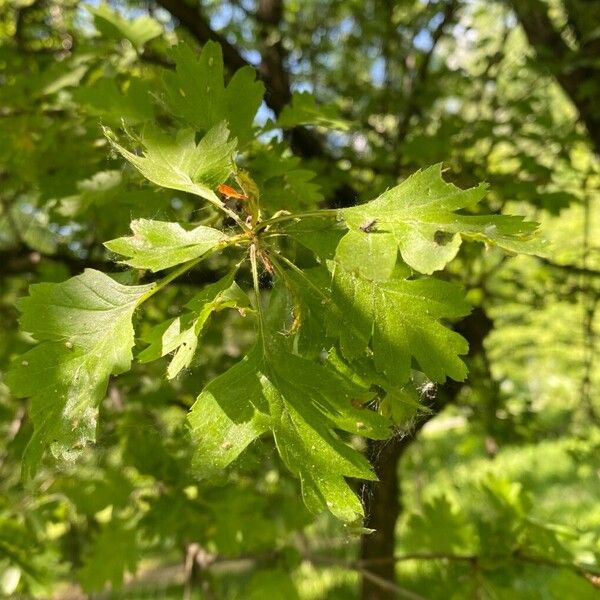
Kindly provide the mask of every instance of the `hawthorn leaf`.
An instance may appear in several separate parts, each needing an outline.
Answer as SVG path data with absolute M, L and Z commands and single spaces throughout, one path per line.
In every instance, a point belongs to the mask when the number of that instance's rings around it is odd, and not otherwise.
M 172 112 L 183 119 L 187 124 L 197 130 L 205 131 L 224 120 L 234 134 L 242 145 L 253 138 L 252 126 L 254 118 L 261 104 L 265 89 L 263 83 L 256 80 L 255 70 L 248 65 L 238 70 L 231 79 L 228 86 L 224 86 L 224 70 L 222 52 L 220 44 L 210 41 L 204 45 L 198 59 L 188 45 L 180 44 L 171 51 L 176 67 L 175 72 L 166 73 L 164 77 L 165 82 L 166 102 Z
M 29 332 L 40 343 L 17 360 L 7 375 L 7 382 L 16 397 L 31 397 L 30 415 L 34 426 L 34 432 L 25 452 L 22 471 L 27 478 L 33 475 L 47 446 L 57 459 L 67 459 L 95 437 L 97 409 L 105 394 L 109 377 L 126 371 L 130 368 L 134 338 L 132 315 L 141 297 L 155 285 L 124 286 L 98 270 L 86 269 L 84 273 L 61 283 L 41 283 L 30 286 L 30 295 L 19 300 L 17 305 L 22 313 L 21 322 L 22 329 Z
M 197 445 L 193 463 L 202 476 L 211 475 L 226 467 L 257 437 L 271 429 L 282 461 L 301 482 L 303 498 L 308 508 L 314 512 L 328 510 L 342 520 L 353 521 L 363 514 L 362 505 L 347 483 L 345 477 L 371 479 L 375 477 L 366 458 L 343 441 L 337 430 L 382 440 L 389 435 L 389 421 L 367 408 L 356 408 L 354 400 L 374 395 L 366 389 L 348 380 L 326 366 L 291 353 L 273 340 L 261 339 L 242 361 L 207 385 L 192 408 L 189 418 L 191 434 Z
M 413 404 L 405 393 L 398 390 L 410 380 L 413 359 L 417 361 L 422 372 L 433 381 L 444 381 L 447 376 L 460 381 L 466 376 L 466 368 L 460 357 L 468 351 L 468 344 L 460 335 L 441 323 L 441 319 L 461 318 L 471 311 L 461 288 L 451 283 L 434 279 L 408 279 L 408 267 L 397 266 L 392 278 L 384 282 L 368 279 L 358 273 L 346 271 L 338 262 L 327 260 L 323 266 L 305 269 L 302 273 L 292 270 L 285 271 L 287 285 L 295 296 L 294 310 L 298 323 L 297 346 L 304 351 L 318 351 L 310 341 L 319 330 L 318 324 L 325 323 L 326 332 L 318 336 L 320 344 L 339 341 L 339 348 L 345 360 L 349 361 L 354 373 L 367 373 L 370 369 L 365 361 L 372 362 L 376 372 L 385 375 L 385 382 L 369 374 L 370 382 L 405 397 L 397 400 L 407 404 Z
M 287 223 L 283 229 L 286 235 L 290 236 L 297 242 L 314 253 L 323 262 L 327 260 L 334 259 L 338 247 L 341 241 L 348 233 L 342 222 L 335 220 L 325 218 L 313 217 L 307 217 L 294 221 L 292 220 Z
M 108 524 L 104 524 L 92 539 L 83 556 L 83 563 L 77 574 L 79 580 L 84 590 L 88 592 L 101 591 L 109 581 L 114 591 L 121 588 L 126 573 L 135 573 L 138 564 L 140 551 L 137 538 L 136 530 L 121 519 L 112 519 Z
M 212 313 L 228 308 L 236 308 L 241 311 L 246 311 L 249 306 L 249 298 L 234 280 L 235 270 L 217 282 L 206 287 L 186 304 L 187 312 L 180 317 L 166 321 L 156 326 L 142 339 L 150 344 L 136 357 L 140 362 L 146 363 L 171 353 L 175 353 L 167 369 L 167 375 L 170 380 L 176 377 L 182 369 L 189 367 L 198 345 L 198 339 L 206 322 Z
M 485 194 L 486 186 L 482 184 L 470 189 L 462 190 L 444 181 L 438 164 L 414 174 L 399 185 L 387 191 L 376 199 L 365 204 L 340 210 L 340 214 L 350 230 L 342 246 L 344 251 L 339 260 L 348 268 L 353 269 L 358 261 L 364 261 L 360 268 L 365 275 L 370 272 L 374 278 L 381 279 L 389 270 L 391 252 L 388 248 L 397 247 L 403 259 L 411 268 L 428 275 L 441 269 L 456 256 L 463 238 L 480 241 L 500 247 L 511 252 L 538 253 L 543 250 L 543 242 L 534 239 L 537 225 L 517 216 L 493 215 L 467 215 L 456 212 L 463 209 L 473 209 Z M 382 255 L 386 268 L 373 264 L 373 247 L 363 240 L 368 237 L 378 238 L 371 243 Z M 354 254 L 348 250 L 347 245 L 356 247 Z M 348 257 L 352 257 L 352 264 L 348 264 Z
M 364 355 L 370 345 L 375 366 L 395 385 L 402 385 L 410 379 L 412 359 L 417 361 L 423 373 L 433 381 L 442 382 L 448 376 L 456 380 L 463 380 L 467 373 L 465 365 L 459 356 L 467 353 L 469 347 L 465 339 L 441 323 L 440 319 L 463 317 L 471 311 L 462 291 L 451 283 L 433 279 L 404 279 L 399 276 L 383 282 L 365 278 L 359 274 L 347 271 L 339 265 L 329 263 L 332 271 L 331 300 L 327 307 L 327 326 L 329 334 L 338 338 L 342 354 L 349 360 L 354 360 Z
M 154 128 L 147 128 L 141 140 L 144 147 L 144 153 L 142 157 L 129 151 L 117 143 L 111 131 L 105 128 L 105 133 L 112 146 L 147 179 L 158 186 L 187 192 L 204 198 L 217 205 L 223 204 L 213 190 L 227 179 L 235 170 L 233 155 L 236 145 L 235 140 L 228 141 L 229 131 L 224 122 L 217 124 L 196 144 L 194 130 L 180 130 L 174 139 Z
M 199 226 L 189 231 L 184 229 L 177 223 L 166 222 L 143 219 L 138 219 L 131 222 L 130 226 L 134 235 L 129 237 L 122 237 L 103 243 L 108 249 L 127 258 L 123 263 L 136 268 L 147 269 L 155 272 L 198 258 L 206 253 L 227 243 L 230 238 L 219 230 L 209 227 Z

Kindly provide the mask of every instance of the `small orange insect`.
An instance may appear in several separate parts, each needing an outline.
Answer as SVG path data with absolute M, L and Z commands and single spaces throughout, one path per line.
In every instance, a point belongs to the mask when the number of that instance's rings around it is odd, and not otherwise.
M 217 188 L 218 192 L 227 198 L 235 199 L 241 201 L 248 200 L 247 196 L 237 191 L 233 188 L 225 184 L 220 184 Z

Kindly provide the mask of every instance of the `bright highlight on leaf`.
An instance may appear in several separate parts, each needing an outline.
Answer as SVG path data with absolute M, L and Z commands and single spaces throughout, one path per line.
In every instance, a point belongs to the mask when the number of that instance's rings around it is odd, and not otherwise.
M 172 223 L 143 219 L 139 219 L 131 222 L 130 226 L 134 235 L 130 237 L 123 237 L 104 243 L 108 249 L 127 258 L 123 263 L 136 268 L 147 269 L 156 272 L 197 258 L 227 242 L 230 238 L 219 230 L 208 227 L 200 226 L 188 231 L 184 229 L 177 223 Z
M 149 41 L 161 35 L 163 29 L 159 22 L 148 16 L 140 16 L 134 19 L 128 19 L 123 17 L 106 3 L 102 3 L 97 6 L 86 4 L 85 8 L 94 15 L 94 22 L 97 29 L 106 37 L 113 38 L 118 40 L 125 39 L 129 40 L 134 47 L 139 50 Z
M 167 370 L 167 375 L 169 379 L 176 377 L 182 369 L 189 367 L 198 346 L 198 339 L 206 322 L 212 313 L 228 308 L 235 308 L 245 312 L 249 306 L 249 299 L 234 280 L 235 270 L 219 281 L 206 287 L 186 304 L 188 311 L 183 315 L 160 324 L 152 329 L 143 340 L 150 345 L 136 357 L 141 362 L 148 362 L 175 352 Z
M 232 462 L 251 442 L 264 433 L 271 430 L 283 462 L 300 479 L 304 501 L 313 512 L 328 510 L 342 520 L 353 521 L 363 514 L 362 505 L 344 478 L 349 477 L 374 479 L 368 460 L 340 438 L 340 431 L 382 440 L 389 435 L 388 420 L 366 408 L 356 408 L 357 401 L 372 397 L 372 393 L 324 366 L 291 353 L 263 339 L 242 361 L 210 383 L 199 396 L 189 416 L 191 435 L 197 446 L 194 465 L 200 475 L 208 476 L 219 472 Z
M 544 246 L 534 238 L 537 227 L 537 223 L 527 222 L 521 217 L 500 215 L 478 216 L 462 214 L 456 211 L 473 209 L 484 196 L 487 187 L 483 184 L 467 190 L 462 190 L 444 181 L 441 175 L 441 165 L 435 165 L 413 175 L 399 185 L 387 191 L 376 199 L 365 204 L 341 210 L 340 215 L 350 229 L 346 243 L 364 244 L 365 236 L 372 236 L 378 249 L 388 266 L 395 262 L 395 248 L 398 248 L 403 259 L 410 267 L 427 275 L 441 269 L 457 255 L 462 237 L 495 245 L 512 252 L 539 253 Z M 368 252 L 364 247 L 359 254 Z
M 191 193 L 218 205 L 223 204 L 213 190 L 236 170 L 232 158 L 236 147 L 236 141 L 228 141 L 229 131 L 223 122 L 212 128 L 196 145 L 194 130 L 181 130 L 174 139 L 153 128 L 147 128 L 142 137 L 144 152 L 142 157 L 129 151 L 116 142 L 110 130 L 105 130 L 108 139 L 115 149 L 136 168 L 145 178 L 159 186 Z
M 17 302 L 22 313 L 21 326 L 41 343 L 18 359 L 6 377 L 12 391 L 17 397 L 31 397 L 30 415 L 34 425 L 34 433 L 26 449 L 23 466 L 24 475 L 29 477 L 34 474 L 46 447 L 50 447 L 55 458 L 67 459 L 95 438 L 97 407 L 105 395 L 109 377 L 130 369 L 134 339 L 132 316 L 139 300 L 154 285 L 130 286 L 122 285 L 99 271 L 88 269 L 83 273 L 62 283 L 42 283 L 31 286 L 30 295 Z

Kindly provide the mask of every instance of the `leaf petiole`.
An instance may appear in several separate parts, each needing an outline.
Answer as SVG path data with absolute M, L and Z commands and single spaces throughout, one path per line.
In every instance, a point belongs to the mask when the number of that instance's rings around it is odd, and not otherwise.
M 256 233 L 270 226 L 281 222 L 312 217 L 331 218 L 337 217 L 339 211 L 336 209 L 323 209 L 321 210 L 281 215 L 259 222 L 254 229 L 255 234 Z

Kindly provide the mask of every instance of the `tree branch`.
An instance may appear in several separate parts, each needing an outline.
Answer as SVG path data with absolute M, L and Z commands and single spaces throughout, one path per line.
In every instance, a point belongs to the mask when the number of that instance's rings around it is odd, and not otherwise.
M 591 278 L 600 278 L 600 270 L 593 269 L 570 264 L 561 264 L 542 257 L 536 257 L 538 261 L 552 268 L 574 275 L 582 275 Z
M 209 23 L 199 8 L 189 5 L 183 0 L 156 0 L 157 4 L 166 10 L 186 28 L 199 43 L 203 44 L 210 40 L 218 42 L 222 46 L 224 62 L 230 70 L 234 71 L 250 64 L 226 38 L 211 28 Z M 291 98 L 288 74 L 284 67 L 284 51 L 281 40 L 271 42 L 269 34 L 263 37 L 263 48 L 262 61 L 258 71 L 259 77 L 265 85 L 267 90 L 264 101 L 277 115 Z M 323 156 L 324 149 L 319 137 L 304 127 L 294 127 L 290 135 L 290 144 L 294 153 L 304 158 Z M 267 25 L 274 29 L 273 24 L 280 22 L 283 14 L 283 6 L 281 0 L 261 0 L 256 17 L 265 26 L 263 31 L 268 32 Z
M 210 26 L 208 21 L 198 8 L 188 4 L 183 0 L 156 0 L 156 3 L 166 10 L 174 17 L 194 36 L 196 40 L 202 44 L 212 40 L 219 43 L 223 50 L 224 61 L 231 70 L 235 70 L 251 65 L 225 37 L 213 30 Z
M 408 600 L 427 600 L 426 598 L 407 589 L 403 588 L 392 582 L 383 578 L 368 570 L 357 566 L 356 570 L 362 575 L 363 579 L 367 580 L 382 590 L 397 598 L 404 598 Z
M 540 64 L 556 79 L 579 112 L 580 119 L 587 129 L 596 152 L 600 154 L 600 114 L 594 94 L 588 94 L 585 83 L 593 80 L 598 74 L 598 69 L 593 67 L 593 59 L 598 57 L 588 47 L 584 62 L 578 53 L 571 51 L 549 18 L 547 5 L 540 0 L 512 0 L 512 7 L 522 26 L 530 44 L 534 49 Z
M 286 54 L 281 34 L 284 9 L 283 0 L 259 0 L 256 15 L 256 19 L 259 25 L 259 39 L 261 55 L 261 63 L 259 69 L 260 76 L 267 86 L 266 101 L 277 116 L 292 99 L 289 74 L 285 66 Z M 294 153 L 305 158 L 312 158 L 324 155 L 324 148 L 319 138 L 312 132 L 303 127 L 293 127 L 289 133 L 289 142 Z
M 508 558 L 520 562 L 555 568 L 561 568 L 569 570 L 585 578 L 597 587 L 600 585 L 594 580 L 600 575 L 600 571 L 593 565 L 587 565 L 565 561 L 556 560 L 544 557 L 523 554 L 517 550 L 508 556 L 501 555 L 485 557 L 485 559 L 493 563 L 495 559 L 500 560 Z M 460 555 L 442 552 L 417 552 L 407 554 L 368 560 L 359 560 L 356 564 L 359 568 L 363 566 L 371 566 L 384 563 L 394 563 L 421 560 L 429 561 L 442 560 L 453 562 L 463 562 L 473 564 L 480 563 L 483 557 L 476 555 Z

